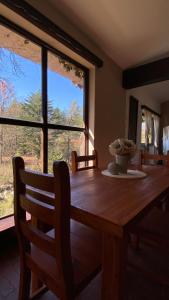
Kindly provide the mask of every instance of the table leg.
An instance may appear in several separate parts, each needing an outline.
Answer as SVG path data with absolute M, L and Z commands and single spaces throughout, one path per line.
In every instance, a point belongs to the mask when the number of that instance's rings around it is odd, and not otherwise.
M 120 300 L 124 299 L 125 287 L 125 278 L 127 251 L 127 237 L 125 237 L 121 239 L 115 236 L 109 234 L 105 234 L 103 240 L 103 266 L 102 289 L 102 300 Z

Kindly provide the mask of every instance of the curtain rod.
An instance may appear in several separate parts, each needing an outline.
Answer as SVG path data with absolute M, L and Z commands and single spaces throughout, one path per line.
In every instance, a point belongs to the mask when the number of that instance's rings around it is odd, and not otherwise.
M 145 105 L 141 105 L 141 109 L 145 109 L 152 113 L 153 114 L 159 116 L 157 117 L 161 117 L 159 113 L 156 112 L 150 108 Z

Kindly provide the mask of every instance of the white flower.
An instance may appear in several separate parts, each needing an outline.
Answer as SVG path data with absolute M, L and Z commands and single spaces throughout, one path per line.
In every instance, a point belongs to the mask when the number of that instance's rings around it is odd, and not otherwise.
M 112 155 L 117 155 L 115 154 L 122 155 L 130 154 L 131 157 L 135 154 L 136 150 L 136 146 L 134 142 L 131 140 L 126 139 L 122 138 L 119 138 L 117 139 L 109 145 L 109 150 Z

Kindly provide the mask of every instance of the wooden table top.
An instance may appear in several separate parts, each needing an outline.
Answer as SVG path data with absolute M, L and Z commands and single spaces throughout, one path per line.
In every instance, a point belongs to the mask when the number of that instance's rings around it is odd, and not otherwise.
M 151 207 L 155 205 L 159 198 L 169 190 L 169 168 L 164 166 L 143 166 L 141 170 L 147 173 L 147 177 L 138 179 L 121 179 L 113 178 L 102 175 L 100 170 L 89 170 L 78 172 L 71 176 L 71 201 L 72 205 L 71 210 L 71 216 L 75 219 L 103 231 L 114 232 L 117 236 L 122 236 L 125 228 L 130 225 L 147 212 Z

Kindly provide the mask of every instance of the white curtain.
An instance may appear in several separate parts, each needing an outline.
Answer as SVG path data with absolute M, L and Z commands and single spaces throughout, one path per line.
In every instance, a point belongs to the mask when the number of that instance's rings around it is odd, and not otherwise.
M 163 129 L 163 154 L 167 154 L 167 153 L 169 150 L 169 126 L 168 126 L 164 128 Z
M 155 150 L 158 150 L 159 142 L 159 131 L 160 119 L 157 115 L 153 115 L 154 125 L 154 142 Z
M 144 110 L 145 124 L 145 145 L 147 149 L 149 142 L 149 136 L 152 126 L 152 113 L 147 110 Z

